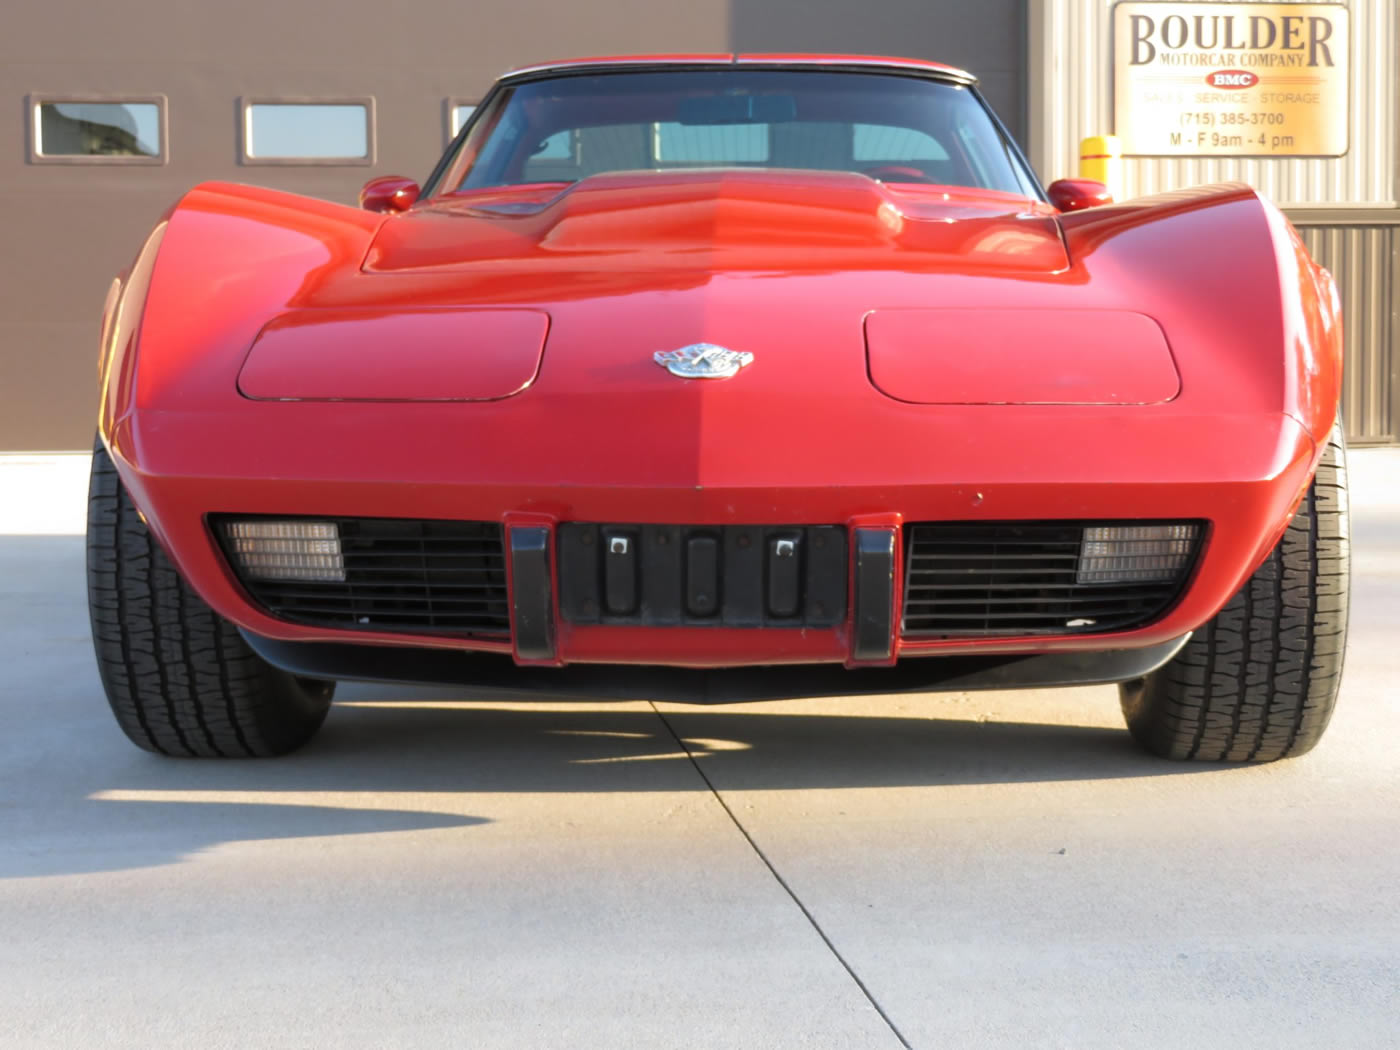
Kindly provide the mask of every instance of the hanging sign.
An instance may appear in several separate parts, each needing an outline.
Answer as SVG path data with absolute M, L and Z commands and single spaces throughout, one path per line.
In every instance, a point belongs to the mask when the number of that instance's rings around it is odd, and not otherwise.
M 1201 156 L 1341 156 L 1348 151 L 1349 103 L 1349 11 L 1344 4 L 1159 2 L 1123 0 L 1113 7 L 1114 125 L 1125 155 Z

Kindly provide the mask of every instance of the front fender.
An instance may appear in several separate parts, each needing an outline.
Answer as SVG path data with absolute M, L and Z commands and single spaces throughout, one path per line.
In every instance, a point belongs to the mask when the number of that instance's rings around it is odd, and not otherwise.
M 1341 391 L 1342 337 L 1336 288 L 1329 274 L 1311 260 L 1299 236 L 1280 211 L 1248 186 L 1229 184 L 1172 192 L 1060 217 L 1072 259 L 1097 281 L 1107 280 L 1133 304 L 1155 317 L 1166 330 L 1181 368 L 1184 390 L 1197 404 L 1217 412 L 1283 413 L 1303 426 L 1321 453 L 1335 420 Z
M 357 269 L 383 216 L 316 199 L 233 184 L 208 183 L 195 188 L 168 211 L 149 236 L 109 307 L 99 370 L 101 394 L 98 429 L 139 505 L 139 484 L 129 466 L 140 461 L 144 471 L 160 469 L 144 452 L 141 433 L 133 423 L 140 411 L 187 407 L 236 395 L 237 369 L 259 329 L 272 317 Z

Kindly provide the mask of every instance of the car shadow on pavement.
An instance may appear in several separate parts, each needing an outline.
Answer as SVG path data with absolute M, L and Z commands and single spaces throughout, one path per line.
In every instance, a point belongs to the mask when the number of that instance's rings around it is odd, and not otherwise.
M 180 792 L 173 791 L 170 798 L 145 797 L 135 801 L 118 791 L 109 796 L 103 793 L 82 800 L 82 809 L 64 815 L 65 823 L 59 836 L 44 828 L 27 837 L 10 833 L 0 851 L 0 880 L 55 875 L 73 875 L 154 867 L 186 860 L 201 853 L 231 843 L 457 828 L 489 823 L 485 818 L 408 810 L 363 809 L 270 802 L 254 797 L 235 802 L 179 801 Z
M 381 765 L 387 758 L 407 781 L 402 790 L 546 792 L 645 790 L 649 787 L 628 766 L 676 766 L 685 777 L 692 777 L 691 755 L 720 788 L 782 790 L 896 787 L 1105 779 L 1179 774 L 1192 768 L 1155 759 L 1138 749 L 1124 729 L 949 717 L 947 706 L 902 698 L 824 701 L 816 713 L 811 702 L 791 701 L 716 707 L 663 705 L 659 716 L 648 703 L 507 706 L 404 699 L 349 700 L 336 705 L 320 737 L 310 746 L 329 778 L 340 763 Z M 870 708 L 885 705 L 905 708 L 899 714 L 870 714 Z M 837 713 L 843 703 L 860 704 L 862 713 Z M 1018 700 L 1033 710 L 1034 696 L 1024 693 Z
M 720 791 L 927 787 L 1132 778 L 1207 772 L 1153 758 L 1136 749 L 1125 731 L 1106 728 L 897 715 L 811 713 L 798 702 L 730 709 L 667 707 L 662 718 L 649 704 L 481 705 L 415 696 L 391 700 L 389 693 L 337 704 L 320 735 L 300 752 L 277 759 L 238 761 L 167 759 L 138 752 L 109 724 L 100 693 L 92 689 L 84 760 L 49 775 L 60 798 L 14 799 L 0 809 L 0 879 L 143 868 L 177 862 L 224 844 L 427 830 L 451 834 L 494 821 L 492 797 L 511 794 L 709 791 L 696 765 Z
M 648 703 L 516 704 L 465 702 L 461 690 L 345 684 L 322 732 L 303 751 L 271 761 L 167 760 L 135 750 L 113 725 L 92 661 L 82 583 L 83 540 L 77 536 L 19 536 L 0 540 L 0 651 L 8 672 L 0 684 L 0 716 L 9 728 L 0 742 L 0 879 L 146 868 L 178 862 L 214 848 L 269 840 L 412 832 L 453 835 L 508 818 L 502 796 L 552 793 L 681 792 L 826 789 L 1009 784 L 1150 777 L 1206 771 L 1145 756 L 1122 729 L 1002 720 L 1009 704 L 997 701 L 998 720 L 977 721 L 987 704 L 926 696 L 782 702 L 721 707 L 663 706 L 661 714 Z M 1035 718 L 1037 694 L 1020 694 L 1010 709 Z

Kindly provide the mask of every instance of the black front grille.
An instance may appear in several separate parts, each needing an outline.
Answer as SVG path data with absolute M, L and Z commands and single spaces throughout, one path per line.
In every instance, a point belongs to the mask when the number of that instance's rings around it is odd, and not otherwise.
M 1138 628 L 1158 619 L 1176 602 L 1195 562 L 1203 529 L 1198 529 L 1193 552 L 1175 578 L 1161 581 L 1113 583 L 1078 583 L 1077 578 L 1082 537 L 1085 527 L 1145 522 L 937 523 L 908 525 L 905 534 L 905 590 L 902 632 L 905 637 L 933 638 L 978 636 L 1100 633 Z
M 510 627 L 502 528 L 498 523 L 422 520 L 317 517 L 302 520 L 334 522 L 338 529 L 345 570 L 344 582 L 257 579 L 245 575 L 228 547 L 221 522 L 214 527 L 240 580 L 255 601 L 276 618 L 308 625 L 350 629 L 421 633 L 508 634 Z

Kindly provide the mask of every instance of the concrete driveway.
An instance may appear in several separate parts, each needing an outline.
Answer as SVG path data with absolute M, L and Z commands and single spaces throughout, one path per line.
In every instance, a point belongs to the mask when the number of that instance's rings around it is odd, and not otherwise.
M 305 752 L 284 759 L 235 763 L 162 760 L 138 751 L 121 737 L 105 706 L 90 652 L 83 580 L 84 456 L 0 457 L 0 1047 L 1067 1047 L 1397 1047 L 1400 1038 L 1400 449 L 1353 453 L 1355 572 L 1351 641 L 1343 697 L 1327 740 L 1307 758 L 1263 767 L 1176 765 L 1140 754 L 1123 731 L 1113 688 L 782 703 L 703 709 L 674 706 L 462 703 L 451 691 L 345 685 L 323 732 Z

